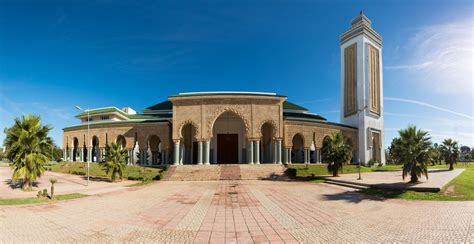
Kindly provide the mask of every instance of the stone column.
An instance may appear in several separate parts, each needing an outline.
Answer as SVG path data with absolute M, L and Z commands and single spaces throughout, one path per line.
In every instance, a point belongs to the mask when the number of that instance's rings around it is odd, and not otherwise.
M 292 164 L 292 153 L 291 155 L 292 151 L 291 150 L 293 149 L 289 148 L 287 149 L 288 155 L 288 164 Z
M 305 164 L 309 164 L 309 155 L 310 149 L 304 149 L 304 162 Z
M 204 142 L 200 141 L 198 143 L 198 151 L 197 160 L 198 165 L 202 165 L 203 163 L 203 143 Z
M 203 146 L 204 146 L 203 163 L 206 165 L 210 165 L 210 141 L 205 141 Z
M 254 164 L 254 141 L 250 140 L 248 146 L 247 144 L 248 156 L 248 164 Z
M 180 141 L 178 140 L 174 142 L 174 153 L 173 164 L 175 165 L 179 165 L 180 159 Z
M 84 148 L 78 148 L 79 152 L 79 162 L 84 162 L 83 157 L 84 152 Z
M 321 153 L 321 149 L 319 149 L 317 150 L 318 154 L 317 152 L 318 158 L 317 156 L 318 160 L 318 163 L 321 164 L 322 163 L 322 159 L 321 155 L 322 157 Z
M 69 156 L 68 160 L 73 161 L 74 148 L 71 148 L 69 152 Z
M 282 164 L 282 142 L 281 140 L 277 140 L 277 151 L 276 149 L 277 153 L 276 162 L 278 164 Z
M 181 143 L 180 146 L 180 150 L 179 155 L 180 153 L 179 160 L 179 165 L 183 165 L 184 163 L 185 151 L 185 147 L 184 143 Z
M 260 140 L 256 140 L 254 144 L 255 145 L 255 149 L 254 162 L 256 164 L 260 164 Z
M 275 163 L 273 164 L 277 163 L 277 145 L 276 141 L 273 141 L 272 146 L 272 163 Z

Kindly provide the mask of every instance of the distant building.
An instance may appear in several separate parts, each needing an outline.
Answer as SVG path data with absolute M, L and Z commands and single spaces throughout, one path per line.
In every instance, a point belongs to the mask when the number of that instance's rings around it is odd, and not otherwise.
M 82 123 L 63 129 L 63 145 L 65 158 L 74 161 L 98 161 L 102 157 L 105 145 L 111 142 L 120 143 L 129 152 L 129 164 L 157 165 L 171 163 L 176 165 L 189 164 L 220 164 L 237 163 L 241 164 L 282 163 L 320 163 L 323 140 L 332 133 L 341 132 L 346 138 L 346 142 L 353 147 L 353 162 L 360 161 L 365 164 L 371 159 L 385 164 L 385 157 L 383 147 L 383 95 L 382 60 L 381 47 L 382 39 L 379 34 L 372 29 L 370 20 L 362 13 L 352 21 L 352 27 L 340 37 L 341 55 L 341 124 L 330 122 L 318 114 L 310 113 L 306 108 L 287 101 L 287 97 L 271 93 L 247 92 L 205 92 L 185 93 L 169 96 L 167 100 L 144 109 L 139 115 L 131 108 L 120 109 L 115 107 L 92 109 L 76 116 Z M 87 143 L 88 134 L 86 129 L 90 124 L 90 137 Z

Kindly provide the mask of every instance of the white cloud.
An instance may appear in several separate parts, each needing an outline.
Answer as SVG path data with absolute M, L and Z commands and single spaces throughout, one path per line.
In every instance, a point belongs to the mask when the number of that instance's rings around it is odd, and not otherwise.
M 423 86 L 428 86 L 435 91 L 442 94 L 461 95 L 469 95 L 472 101 L 474 77 L 474 61 L 474 19 L 471 18 L 463 21 L 452 23 L 427 26 L 420 29 L 412 36 L 402 51 L 406 52 L 406 58 L 401 60 L 397 64 L 385 67 L 388 71 L 406 72 Z
M 466 114 L 461 113 L 448 109 L 439 107 L 425 102 L 409 99 L 400 98 L 390 97 L 385 97 L 384 100 L 395 101 L 409 103 L 418 105 L 431 108 L 434 109 L 452 114 L 463 117 L 469 119 L 474 120 L 474 117 Z

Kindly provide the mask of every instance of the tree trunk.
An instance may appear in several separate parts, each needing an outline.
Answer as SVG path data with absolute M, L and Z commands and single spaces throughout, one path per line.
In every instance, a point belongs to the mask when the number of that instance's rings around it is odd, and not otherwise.
M 411 174 L 411 178 L 410 183 L 414 183 L 418 182 L 418 178 L 415 172 L 412 171 Z
M 31 189 L 31 183 L 29 179 L 25 178 L 23 181 L 22 189 L 25 190 L 27 190 Z
M 52 183 L 51 188 L 51 199 L 53 199 L 54 195 L 54 186 Z
M 333 177 L 339 177 L 338 172 L 338 170 L 337 170 L 333 172 Z
M 455 168 L 453 167 L 454 163 L 452 162 L 451 162 L 449 164 L 449 170 L 453 170 Z

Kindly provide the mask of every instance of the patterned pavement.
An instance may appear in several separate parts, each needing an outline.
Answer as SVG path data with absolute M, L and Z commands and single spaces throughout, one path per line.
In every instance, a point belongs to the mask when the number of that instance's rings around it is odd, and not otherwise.
M 0 206 L 0 243 L 50 242 L 104 243 L 119 242 L 192 243 L 313 243 L 323 242 L 344 243 L 376 242 L 449 243 L 474 243 L 474 202 L 440 202 L 368 199 L 359 194 L 341 187 L 324 184 L 285 182 L 258 181 L 162 182 L 146 186 L 79 199 L 45 204 L 22 206 Z

